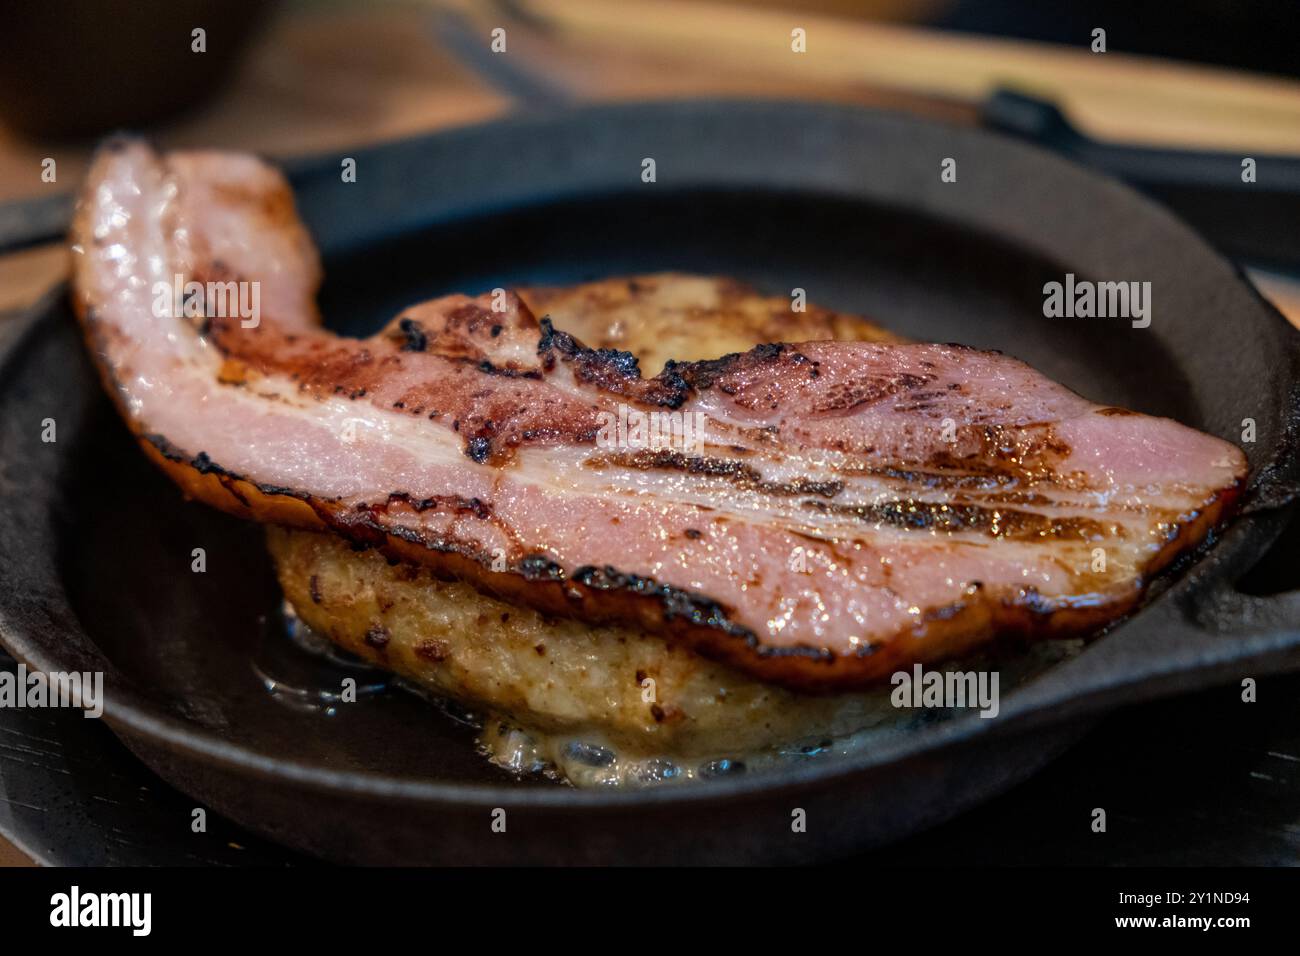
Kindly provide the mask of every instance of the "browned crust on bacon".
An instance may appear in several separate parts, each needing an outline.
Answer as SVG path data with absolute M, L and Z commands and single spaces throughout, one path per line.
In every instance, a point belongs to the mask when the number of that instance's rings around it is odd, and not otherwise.
M 1128 591 L 1079 607 L 1050 604 L 1030 588 L 1015 594 L 990 594 L 977 586 L 950 606 L 928 609 L 918 625 L 863 646 L 855 654 L 837 654 L 822 646 L 769 646 L 734 620 L 734 610 L 711 596 L 666 586 L 616 567 L 563 568 L 544 559 L 523 555 L 506 572 L 490 570 L 491 558 L 456 540 L 427 540 L 411 529 L 398 531 L 377 521 L 379 504 L 355 509 L 290 488 L 270 487 L 230 471 L 203 453 L 173 447 L 164 436 L 140 435 L 145 451 L 188 495 L 246 519 L 336 533 L 359 547 L 376 548 L 390 558 L 425 565 L 440 574 L 468 582 L 486 594 L 552 615 L 578 618 L 599 624 L 619 624 L 673 637 L 695 652 L 786 687 L 812 692 L 837 691 L 870 685 L 915 662 L 930 663 L 965 654 L 995 636 L 1030 639 L 1086 635 L 1134 609 L 1151 576 L 1208 533 L 1235 505 L 1241 484 L 1222 490 L 1188 521 L 1174 525 L 1169 540 Z M 723 387 L 732 375 L 785 363 L 813 376 L 817 369 L 795 350 L 785 346 L 761 346 L 719 359 L 667 365 L 655 379 L 641 379 L 635 357 L 589 349 L 545 323 L 538 349 L 539 361 L 570 361 L 605 390 L 640 389 L 639 400 L 676 407 L 691 390 Z M 319 356 L 300 364 L 305 387 L 353 390 L 360 399 L 385 355 L 362 349 L 362 358 L 341 356 L 337 364 Z M 259 346 L 230 351 L 229 361 L 261 371 L 283 370 L 283 357 L 271 353 L 274 337 L 258 336 Z M 809 507 L 846 507 L 818 500 L 816 488 L 799 488 Z M 941 520 L 977 525 L 981 515 L 950 511 Z M 592 439 L 552 420 L 550 428 L 580 442 Z M 670 459 L 628 461 L 633 467 L 676 467 Z M 473 513 L 491 505 L 463 501 L 449 505 Z M 100 363 L 112 395 L 120 394 L 105 364 Z M 742 469 L 726 467 L 740 483 L 753 478 Z M 863 520 L 888 521 L 891 517 L 877 508 Z M 396 322 L 401 338 L 389 344 L 396 350 L 411 332 Z M 82 317 L 93 342 L 102 328 Z M 466 428 L 467 453 L 475 458 L 472 431 Z M 1044 529 L 1033 527 L 1025 533 L 1039 537 Z M 707 460 L 686 467 L 708 468 Z M 403 497 L 394 490 L 388 504 Z M 1034 476 L 1016 472 L 1021 481 Z
M 866 647 L 856 654 L 838 655 L 818 646 L 771 647 L 731 620 L 727 608 L 707 596 L 667 587 L 612 567 L 565 569 L 543 559 L 522 559 L 506 572 L 491 571 L 486 556 L 458 549 L 454 542 L 430 542 L 408 532 L 400 536 L 383 528 L 367 510 L 352 510 L 287 489 L 267 488 L 201 458 L 189 460 L 160 441 L 142 436 L 141 443 L 147 454 L 190 496 L 241 517 L 298 528 L 332 531 L 360 547 L 376 548 L 390 558 L 423 565 L 505 601 L 525 605 L 546 614 L 627 626 L 674 637 L 705 657 L 734 666 L 762 679 L 807 692 L 834 692 L 870 685 L 913 663 L 930 663 L 959 656 L 987 643 L 990 637 L 1032 639 L 1086 635 L 1134 610 L 1151 576 L 1208 534 L 1235 505 L 1241 485 L 1223 490 L 1188 521 L 1175 526 L 1165 544 L 1130 591 L 1107 600 L 1072 607 L 1051 605 L 1030 587 L 1013 596 L 989 594 L 975 586 L 957 604 L 928 610 L 920 624 Z

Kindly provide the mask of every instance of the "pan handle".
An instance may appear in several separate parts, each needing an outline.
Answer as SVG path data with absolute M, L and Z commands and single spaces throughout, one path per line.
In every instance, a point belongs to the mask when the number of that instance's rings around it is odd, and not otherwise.
M 981 108 L 981 120 L 987 127 L 1037 143 L 1093 168 L 1143 187 L 1180 186 L 1213 188 L 1242 198 L 1264 190 L 1293 197 L 1300 196 L 1300 157 L 1158 148 L 1111 143 L 1093 139 L 1078 130 L 1053 102 L 1003 88 L 984 101 Z M 1256 157 L 1259 168 L 1266 168 L 1267 175 L 1260 175 L 1256 184 L 1242 179 L 1242 161 L 1247 154 Z
M 61 193 L 55 195 L 0 204 L 0 255 L 63 239 L 71 219 L 75 198 L 72 193 Z
M 1255 261 L 1285 269 L 1300 269 L 1300 241 L 1295 224 L 1300 215 L 1300 157 L 1258 154 L 1253 149 L 1235 153 L 1155 148 L 1098 141 L 1079 131 L 1056 105 L 1046 100 L 1008 90 L 998 90 L 981 107 L 981 121 L 986 127 L 1029 141 L 1089 167 L 1125 181 L 1163 203 L 1204 234 L 1230 258 Z M 1255 165 L 1254 175 L 1244 179 L 1243 165 L 1249 158 Z
M 1225 582 L 1219 582 L 1194 600 L 1193 619 L 1196 626 L 1212 634 L 1253 633 L 1283 633 L 1300 638 L 1300 590 L 1271 595 L 1248 594 Z
M 1262 541 L 1265 547 L 1276 533 L 1276 519 L 1247 514 L 1230 530 L 1219 548 L 1229 556 L 1219 559 L 1214 551 L 1164 597 L 1074 659 L 1055 668 L 1049 678 L 1020 688 L 1003 709 L 1009 725 L 1024 728 L 1046 725 L 1160 697 L 1171 696 L 1270 674 L 1300 670 L 1300 589 L 1272 595 L 1250 594 L 1237 585 L 1260 559 L 1260 551 L 1249 544 Z M 1295 565 L 1273 552 L 1262 559 Z M 1292 509 L 1291 518 L 1296 520 L 1300 510 Z

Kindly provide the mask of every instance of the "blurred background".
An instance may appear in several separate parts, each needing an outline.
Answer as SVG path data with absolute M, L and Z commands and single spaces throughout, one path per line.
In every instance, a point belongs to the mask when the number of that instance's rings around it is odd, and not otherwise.
M 1031 139 L 1136 184 L 1199 228 L 1238 262 L 1293 323 L 1300 320 L 1300 0 L 1101 0 L 1089 3 L 1000 0 L 323 0 L 46 0 L 5 6 L 0 27 L 0 349 L 25 308 L 62 279 L 66 264 L 60 234 L 92 148 L 101 137 L 120 128 L 145 132 L 164 147 L 195 146 L 251 150 L 279 158 L 340 150 L 508 115 L 595 101 L 712 96 L 758 96 L 825 100 L 912 112 L 950 123 L 986 126 Z M 1293 814 L 1300 783 L 1300 728 L 1294 707 L 1296 678 L 1278 681 L 1272 709 L 1248 716 L 1202 696 L 1107 723 L 1090 737 L 1086 749 L 996 804 L 892 850 L 894 862 L 944 862 L 956 852 L 987 862 L 1151 862 L 1183 851 L 1190 862 L 1295 863 L 1300 830 Z M 1115 766 L 1115 782 L 1138 794 L 1126 860 L 1052 830 L 1044 809 L 1068 801 L 1101 762 Z M 57 735 L 92 734 L 85 746 L 145 811 L 180 800 L 132 761 L 104 729 L 71 719 Z M 16 846 L 60 833 L 60 814 L 80 812 L 54 768 L 47 776 L 54 807 L 46 834 L 0 834 L 0 864 L 28 860 Z M 284 862 L 282 852 L 253 842 L 209 848 L 210 860 Z M 1252 742 L 1236 773 L 1205 775 L 1203 751 L 1227 753 L 1242 739 Z M 1238 168 L 1243 156 L 1277 158 L 1269 179 L 1243 190 Z M 119 859 L 156 862 L 155 848 L 118 833 Z M 999 836 L 1028 822 L 1047 838 L 1010 845 Z M 1202 832 L 1211 816 L 1218 822 L 1199 848 L 1185 848 L 1187 832 Z M 805 50 L 792 50 L 793 31 L 803 31 Z
M 0 205 L 0 240 L 7 251 L 57 232 L 67 207 L 30 205 L 75 189 L 95 141 L 115 129 L 143 130 L 165 147 L 191 145 L 253 150 L 279 158 L 348 148 L 527 110 L 559 108 L 575 102 L 717 95 L 813 98 L 912 111 L 954 123 L 1018 124 L 1047 141 L 1050 116 L 1010 112 L 991 99 L 998 90 L 1029 94 L 1093 140 L 1138 147 L 1300 157 L 1300 4 L 1293 0 L 1049 3 L 1032 0 L 578 0 L 139 0 L 49 0 L 7 6 L 0 38 Z M 1278 233 L 1294 219 L 1275 202 L 1262 207 L 1275 221 L 1265 229 L 1256 208 L 1235 224 L 1220 224 L 1221 197 L 1182 206 L 1158 189 L 1152 191 L 1197 225 L 1248 244 L 1262 283 L 1291 307 L 1296 293 L 1275 280 L 1300 258 Z M 0 309 L 12 310 L 31 300 L 58 278 L 62 257 L 49 247 L 0 258 Z M 1175 157 L 1142 158 L 1166 180 L 1185 176 Z M 791 50 L 795 29 L 804 31 L 805 52 Z M 491 49 L 495 30 L 504 30 L 505 52 Z M 1093 52 L 1102 29 L 1105 52 Z M 56 161 L 53 182 L 43 162 Z
M 506 30 L 506 59 L 518 71 L 580 100 L 725 92 L 829 96 L 840 100 L 912 95 L 970 100 L 998 85 L 1027 84 L 1056 98 L 1096 133 L 1148 141 L 1293 146 L 1300 130 L 1296 106 L 1298 4 L 1290 0 L 1225 0 L 1045 2 L 1022 0 L 284 0 L 49 0 L 9 7 L 0 41 L 0 118 L 5 126 L 4 150 L 17 160 L 25 147 L 90 138 L 120 127 L 153 129 L 170 142 L 199 136 L 278 149 L 316 149 L 415 131 L 501 109 L 501 89 L 481 77 L 493 28 Z M 789 33 L 797 26 L 808 32 L 807 52 L 792 58 Z M 1091 49 L 1097 28 L 1106 30 L 1104 63 Z M 194 28 L 205 32 L 202 52 L 191 42 Z

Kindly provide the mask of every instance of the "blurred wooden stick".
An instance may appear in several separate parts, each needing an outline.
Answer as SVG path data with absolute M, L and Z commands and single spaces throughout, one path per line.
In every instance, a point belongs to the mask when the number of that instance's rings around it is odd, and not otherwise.
M 1071 47 L 950 34 L 801 13 L 675 0 L 518 0 L 509 5 L 526 15 L 516 25 L 539 24 L 555 42 L 630 57 L 673 58 L 707 66 L 712 72 L 758 74 L 770 79 L 885 88 L 978 102 L 1000 85 L 1018 88 L 1055 100 L 1089 135 L 1144 144 L 1300 154 L 1300 83 L 1286 79 L 1116 53 L 1092 54 L 1087 34 Z M 791 31 L 798 26 L 807 32 L 807 53 L 791 52 Z M 466 13 L 488 24 L 483 6 L 460 0 Z

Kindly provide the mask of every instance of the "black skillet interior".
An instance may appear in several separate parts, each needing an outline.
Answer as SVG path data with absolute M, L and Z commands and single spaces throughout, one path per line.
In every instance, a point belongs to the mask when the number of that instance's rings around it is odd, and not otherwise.
M 301 210 L 325 253 L 322 313 L 340 332 L 369 333 L 411 301 L 451 291 L 477 292 L 500 285 L 568 282 L 669 269 L 736 276 L 777 295 L 802 287 L 812 302 L 867 315 L 912 337 L 1003 349 L 1095 400 L 1168 416 L 1235 441 L 1246 417 L 1255 418 L 1258 442 L 1245 446 L 1256 472 L 1281 489 L 1293 478 L 1295 335 L 1223 261 L 1173 218 L 1130 192 L 1043 153 L 975 131 L 949 129 L 902 117 L 796 104 L 704 103 L 602 108 L 470 129 L 356 153 L 358 182 L 342 184 L 337 157 L 299 168 L 294 177 Z M 404 693 L 375 693 L 358 706 L 323 709 L 265 689 L 263 675 L 308 684 L 317 665 L 285 653 L 273 576 L 257 528 L 189 503 L 140 456 L 102 395 L 60 300 L 50 300 L 48 315 L 24 345 L 5 380 L 4 449 L 15 465 L 4 474 L 3 625 L 14 653 L 32 662 L 108 666 L 134 746 L 182 753 L 193 744 L 225 766 L 254 753 L 311 773 L 361 771 L 442 787 L 437 799 L 453 799 L 462 785 L 495 785 L 471 794 L 478 805 L 554 784 L 508 778 L 473 753 L 472 732 Z M 1179 597 L 1211 590 L 1222 575 L 1241 573 L 1267 545 L 1279 521 L 1263 512 L 1244 523 L 1178 588 L 1065 667 L 1026 688 L 1024 712 L 1066 714 L 1075 699 L 1111 703 L 1203 682 L 1257 659 L 1278 667 L 1293 662 L 1297 635 L 1279 633 L 1275 613 L 1241 640 L 1205 626 Z M 1070 272 L 1085 278 L 1152 281 L 1154 314 L 1150 329 L 1114 319 L 1048 319 L 1043 316 L 1043 284 Z M 908 753 L 986 730 L 969 721 L 916 738 Z M 630 798 L 558 791 L 555 799 L 587 806 Z M 60 421 L 57 445 L 39 444 L 39 421 L 48 415 Z M 806 779 L 830 783 L 847 767 L 821 767 Z M 940 162 L 957 158 L 957 183 L 941 182 Z M 207 572 L 191 574 L 191 550 L 205 548 Z M 641 182 L 642 159 L 656 159 L 657 182 Z M 367 777 L 346 782 L 364 793 Z

